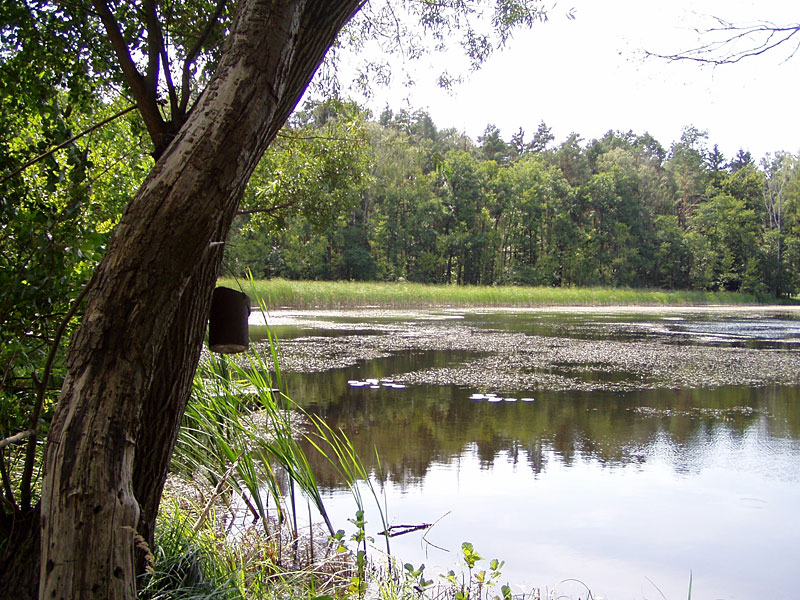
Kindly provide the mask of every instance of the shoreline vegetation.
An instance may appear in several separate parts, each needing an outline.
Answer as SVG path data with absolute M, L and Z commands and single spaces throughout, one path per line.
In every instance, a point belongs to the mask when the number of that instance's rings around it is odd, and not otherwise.
M 272 309 L 286 308 L 307 309 L 442 307 L 532 307 L 555 306 L 608 306 L 623 305 L 638 306 L 748 305 L 788 303 L 796 304 L 798 300 L 766 299 L 742 292 L 640 289 L 600 287 L 580 288 L 576 287 L 470 286 L 424 284 L 402 281 L 392 282 L 318 281 L 296 281 L 279 278 L 264 280 L 251 280 L 226 277 L 218 279 L 218 285 L 239 289 L 250 295 L 253 307 L 262 302 Z

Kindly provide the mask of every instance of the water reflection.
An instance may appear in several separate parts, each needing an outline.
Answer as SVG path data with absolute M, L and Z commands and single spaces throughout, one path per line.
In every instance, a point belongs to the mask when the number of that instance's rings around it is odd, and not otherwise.
M 688 310 L 684 313 L 672 311 L 667 315 L 616 312 L 595 314 L 554 312 L 523 312 L 519 313 L 491 312 L 465 313 L 465 322 L 487 329 L 496 329 L 536 335 L 566 337 L 578 339 L 630 341 L 666 336 L 672 343 L 686 343 L 721 346 L 763 348 L 800 348 L 800 322 L 797 311 L 785 311 L 775 310 L 745 314 L 736 311 L 707 313 Z
M 471 444 L 481 468 L 490 469 L 500 454 L 511 456 L 514 463 L 527 463 L 535 476 L 545 470 L 548 452 L 568 467 L 578 455 L 608 466 L 642 463 L 658 448 L 678 472 L 691 471 L 715 445 L 711 442 L 721 437 L 740 444 L 754 429 L 770 440 L 790 439 L 796 443 L 800 435 L 800 387 L 680 389 L 676 390 L 646 390 L 623 393 L 595 392 L 537 393 L 533 403 L 511 402 L 494 403 L 470 400 L 472 390 L 443 386 L 411 386 L 404 389 L 350 387 L 348 380 L 373 377 L 378 379 L 423 366 L 444 366 L 462 357 L 442 352 L 419 352 L 372 361 L 364 367 L 286 377 L 289 394 L 305 408 L 324 417 L 331 426 L 343 429 L 370 467 L 378 467 L 374 457 L 376 448 L 387 476 L 402 487 L 413 485 L 426 475 L 433 463 L 449 463 L 460 457 Z M 321 460 L 318 466 L 324 486 L 334 488 L 342 485 Z M 510 395 L 525 396 L 522 389 Z
M 506 559 L 504 574 L 516 592 L 530 591 L 532 586 L 552 586 L 565 578 L 578 577 L 590 585 L 595 598 L 628 598 L 659 597 L 648 583 L 653 580 L 668 598 L 684 598 L 691 570 L 695 598 L 758 598 L 768 588 L 770 598 L 793 598 L 796 553 L 795 544 L 800 528 L 793 515 L 800 497 L 796 475 L 791 483 L 773 476 L 769 461 L 750 462 L 760 434 L 752 429 L 735 441 L 720 433 L 698 436 L 704 452 L 688 461 L 666 432 L 659 433 L 635 460 L 624 463 L 603 463 L 577 450 L 568 462 L 554 450 L 539 445 L 540 459 L 547 466 L 534 478 L 527 463 L 506 450 L 494 455 L 491 470 L 486 467 L 475 444 L 469 444 L 448 463 L 432 462 L 427 473 L 412 486 L 388 480 L 383 487 L 391 523 L 437 522 L 423 540 L 420 535 L 393 539 L 393 552 L 405 560 L 444 572 L 458 564 L 457 551 L 461 541 L 470 540 L 485 557 Z M 353 504 L 347 493 L 331 491 L 326 502 L 338 523 L 352 516 Z M 376 533 L 377 515 L 372 511 L 371 533 Z

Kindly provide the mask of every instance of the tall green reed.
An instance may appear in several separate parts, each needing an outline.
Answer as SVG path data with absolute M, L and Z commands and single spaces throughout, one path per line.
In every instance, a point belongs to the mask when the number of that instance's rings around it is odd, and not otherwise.
M 531 286 L 469 286 L 422 284 L 407 282 L 368 282 L 294 281 L 277 279 L 250 281 L 248 293 L 272 306 L 280 307 L 333 309 L 362 307 L 491 306 L 525 307 L 548 306 L 670 305 L 743 304 L 758 304 L 757 296 L 736 292 L 711 292 L 684 290 L 663 290 L 595 287 L 590 288 Z M 219 284 L 235 286 L 235 280 L 221 279 Z
M 195 481 L 204 481 L 207 487 L 217 490 L 222 484 L 245 501 L 267 527 L 269 522 L 267 507 L 269 498 L 273 500 L 279 524 L 283 523 L 288 509 L 293 523 L 294 535 L 298 535 L 296 508 L 286 506 L 284 480 L 296 485 L 318 510 L 331 533 L 333 528 L 324 506 L 321 494 L 307 457 L 301 447 L 297 419 L 292 417 L 288 400 L 274 385 L 271 368 L 258 352 L 251 352 L 244 363 L 225 356 L 209 355 L 200 365 L 178 440 L 172 467 L 175 472 Z

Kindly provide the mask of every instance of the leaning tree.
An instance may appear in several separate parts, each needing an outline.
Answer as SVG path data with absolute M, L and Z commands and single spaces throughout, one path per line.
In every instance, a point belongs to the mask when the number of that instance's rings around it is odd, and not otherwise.
M 46 598 L 135 598 L 137 539 L 152 543 L 154 523 L 170 459 L 201 349 L 212 292 L 220 266 L 224 243 L 249 178 L 263 154 L 295 106 L 339 33 L 359 10 L 368 17 L 352 30 L 350 39 L 396 40 L 392 47 L 417 57 L 422 32 L 430 33 L 437 47 L 456 29 L 463 33 L 463 46 L 476 65 L 518 25 L 528 26 L 545 16 L 536 0 L 421 0 L 370 5 L 361 0 L 197 0 L 181 3 L 165 0 L 78 0 L 71 2 L 28 0 L 2 8 L 15 19 L 0 23 L 4 58 L 24 50 L 23 31 L 41 31 L 44 23 L 65 35 L 86 83 L 102 99 L 121 93 L 133 100 L 152 144 L 155 165 L 127 206 L 106 253 L 86 289 L 82 320 L 71 339 L 59 402 L 46 442 L 41 501 L 25 514 L 14 514 L 15 524 L 5 542 L 0 585 L 0 597 L 31 598 Z M 53 85 L 69 86 L 67 77 Z
M 201 347 L 210 297 L 221 261 L 222 245 L 251 172 L 291 111 L 335 36 L 359 6 L 357 1 L 262 2 L 251 0 L 239 3 L 212 79 L 190 111 L 182 115 L 185 104 L 173 102 L 173 119 L 164 119 L 158 106 L 159 66 L 166 50 L 154 2 L 145 2 L 135 10 L 147 29 L 147 46 L 135 50 L 147 53 L 147 70 L 143 75 L 113 9 L 126 10 L 98 0 L 93 5 L 151 137 L 158 161 L 122 216 L 107 254 L 91 280 L 82 323 L 73 337 L 67 359 L 67 374 L 47 442 L 41 503 L 41 539 L 40 598 L 133 598 L 135 594 L 135 531 L 150 539 L 169 459 Z

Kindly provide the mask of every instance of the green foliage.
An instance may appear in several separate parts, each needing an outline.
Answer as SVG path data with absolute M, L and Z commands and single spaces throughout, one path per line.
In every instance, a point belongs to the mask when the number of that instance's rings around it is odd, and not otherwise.
M 702 238 L 696 253 L 704 264 L 702 280 L 705 288 L 737 291 L 743 287 L 746 272 L 749 270 L 747 291 L 753 292 L 758 279 L 756 274 L 760 250 L 758 242 L 758 221 L 755 212 L 747 208 L 744 200 L 738 200 L 729 195 L 719 194 L 700 206 L 692 217 L 691 222 L 692 227 Z
M 317 175 L 313 160 L 272 159 L 285 166 L 287 180 L 331 182 L 351 197 L 350 203 L 335 201 L 309 183 L 307 195 L 318 199 L 317 206 L 287 212 L 280 231 L 254 218 L 233 238 L 229 256 L 234 274 L 248 264 L 258 276 L 321 280 L 404 281 L 466 285 L 510 285 L 645 287 L 705 290 L 742 290 L 761 298 L 790 296 L 798 290 L 797 261 L 800 177 L 795 156 L 779 154 L 758 167 L 743 157 L 727 164 L 718 149 L 705 150 L 705 133 L 689 126 L 668 152 L 651 136 L 612 132 L 585 145 L 575 133 L 557 147 L 548 148 L 553 138 L 543 123 L 530 143 L 521 129 L 506 143 L 497 127 L 489 125 L 477 144 L 448 130 L 439 131 L 426 113 L 386 110 L 376 122 L 361 114 L 361 126 L 366 133 L 339 165 L 350 165 L 350 178 Z M 296 126 L 330 126 L 355 110 L 351 105 L 323 104 L 302 113 Z M 288 140 L 281 152 L 293 155 Z
M 17 444 L 6 449 L 4 459 L 10 482 L 5 486 L 6 508 L 35 501 L 40 448 L 32 449 L 45 435 L 63 374 L 67 342 L 80 314 L 80 306 L 73 306 L 105 251 L 105 247 L 130 193 L 144 177 L 152 162 L 142 147 L 136 123 L 130 116 L 118 117 L 82 138 L 67 142 L 91 126 L 116 115 L 125 107 L 91 100 L 91 90 L 64 90 L 37 98 L 27 97 L 27 91 L 0 99 L 0 122 L 4 133 L 0 139 L 0 331 L 0 439 L 33 427 L 38 433 L 23 445 Z M 14 68 L 18 56 L 2 68 Z M 70 86 L 81 82 L 70 78 Z
M 244 199 L 240 227 L 235 230 L 226 248 L 226 261 L 237 274 L 250 270 L 260 277 L 288 271 L 296 278 L 369 278 L 374 276 L 374 263 L 366 246 L 366 238 L 354 239 L 352 234 L 339 234 L 342 213 L 358 210 L 363 190 L 368 183 L 371 166 L 364 115 L 354 104 L 330 101 L 311 105 L 297 114 L 265 155 L 251 179 Z
M 244 211 L 252 210 L 251 226 L 277 231 L 285 225 L 288 215 L 302 214 L 318 234 L 328 228 L 337 214 L 353 207 L 358 198 L 359 187 L 366 178 L 370 163 L 366 142 L 364 116 L 355 105 L 330 101 L 296 114 L 291 124 L 284 129 L 277 142 L 268 150 L 251 179 L 243 204 Z
M 483 558 L 474 550 L 473 544 L 466 542 L 462 542 L 462 554 L 465 562 L 468 568 L 472 570 L 477 562 Z
M 2 41 L 0 70 L 0 312 L 0 439 L 31 428 L 37 432 L 24 445 L 16 444 L 4 450 L 4 511 L 23 508 L 35 501 L 40 442 L 46 432 L 63 374 L 66 343 L 77 320 L 72 307 L 104 252 L 109 235 L 129 197 L 152 164 L 142 144 L 138 123 L 129 116 L 112 119 L 107 125 L 85 136 L 79 135 L 96 124 L 118 115 L 129 104 L 110 102 L 100 88 L 109 71 L 108 55 L 100 47 L 89 56 L 87 49 L 99 35 L 98 22 L 58 4 L 46 2 L 21 3 L 3 2 L 0 6 Z
M 461 546 L 461 552 L 464 563 L 468 570 L 466 575 L 462 573 L 459 577 L 453 569 L 446 575 L 441 575 L 440 579 L 445 582 L 449 592 L 456 600 L 480 600 L 484 597 L 488 599 L 501 576 L 501 572 L 504 562 L 497 559 L 492 559 L 489 564 L 489 570 L 483 569 L 473 572 L 479 562 L 485 559 L 476 551 L 470 542 L 463 542 Z M 511 600 L 512 594 L 509 585 L 503 585 L 500 590 L 503 600 Z M 500 600 L 501 596 L 493 596 L 493 600 Z

